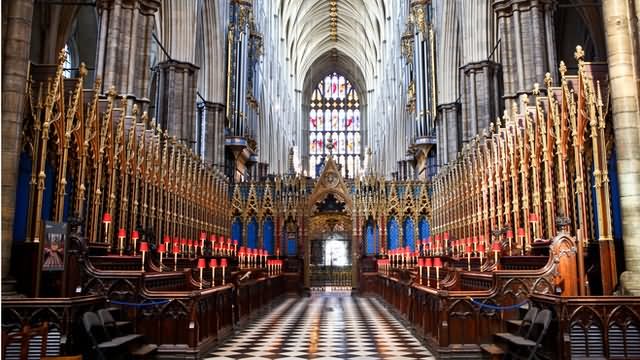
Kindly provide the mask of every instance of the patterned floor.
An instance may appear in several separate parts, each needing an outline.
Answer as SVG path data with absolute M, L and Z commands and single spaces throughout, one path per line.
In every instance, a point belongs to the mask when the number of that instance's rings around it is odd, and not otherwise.
M 288 299 L 260 319 L 255 321 L 215 350 L 208 359 L 435 359 L 423 345 L 374 298 L 352 297 L 346 292 L 314 293 L 310 298 Z

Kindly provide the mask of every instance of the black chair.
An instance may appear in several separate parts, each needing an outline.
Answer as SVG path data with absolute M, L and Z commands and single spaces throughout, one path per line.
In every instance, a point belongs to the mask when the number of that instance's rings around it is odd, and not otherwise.
M 521 322 L 516 334 L 508 333 L 496 333 L 495 336 L 501 340 L 511 342 L 510 339 L 519 337 L 523 338 L 527 338 L 532 327 L 532 325 L 538 314 L 539 309 L 535 307 L 531 307 L 527 312 Z
M 99 318 L 109 334 L 112 338 L 120 336 L 130 332 L 131 322 L 127 321 L 115 321 L 112 315 L 111 310 L 107 309 L 99 309 L 98 314 Z
M 128 345 L 135 340 L 141 337 L 141 335 L 129 336 L 123 336 L 111 338 L 99 318 L 98 315 L 93 312 L 86 312 L 83 316 L 82 320 L 84 328 L 91 343 L 91 356 L 100 359 L 120 359 L 127 358 L 128 352 Z
M 552 318 L 552 312 L 547 309 L 539 311 L 529 331 L 528 336 L 524 337 L 516 336 L 508 339 L 509 343 L 509 351 L 508 355 L 513 358 L 530 360 L 535 359 L 540 359 L 537 355 L 537 350 L 541 347 L 541 343 L 550 325 Z
M 106 331 L 110 334 L 112 339 L 117 338 L 128 339 L 128 351 L 131 356 L 135 358 L 144 358 L 154 353 L 157 349 L 157 345 L 145 343 L 143 335 L 139 334 L 128 334 L 123 331 L 131 322 L 125 321 L 115 321 L 113 318 L 109 309 L 98 310 L 98 314 Z

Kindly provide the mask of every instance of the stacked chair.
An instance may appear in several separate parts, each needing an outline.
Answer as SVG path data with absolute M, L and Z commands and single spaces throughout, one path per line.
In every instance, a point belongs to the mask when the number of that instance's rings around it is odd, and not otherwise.
M 518 330 L 514 333 L 496 333 L 493 338 L 500 346 L 484 344 L 481 346 L 485 353 L 493 355 L 504 355 L 503 359 L 528 359 L 526 360 L 540 359 L 537 353 L 546 334 L 551 323 L 552 317 L 552 313 L 549 309 L 541 310 L 535 307 L 530 307 L 522 320 L 520 321 Z
M 89 358 L 93 358 L 102 360 L 121 359 L 148 359 L 153 358 L 158 347 L 154 344 L 150 344 L 146 343 L 143 335 L 129 333 L 128 328 L 129 322 L 123 321 L 115 321 L 109 309 L 100 309 L 97 314 L 93 312 L 86 312 L 82 317 L 83 326 L 88 338 L 90 346 L 88 353 Z

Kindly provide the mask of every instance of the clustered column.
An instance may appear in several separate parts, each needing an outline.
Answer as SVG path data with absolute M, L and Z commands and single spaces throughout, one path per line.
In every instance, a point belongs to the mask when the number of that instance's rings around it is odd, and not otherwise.
M 117 93 L 124 94 L 142 104 L 148 104 L 148 92 L 150 80 L 150 64 L 152 36 L 155 22 L 154 16 L 160 7 L 160 0 L 136 0 L 132 1 L 112 0 L 101 0 L 96 3 L 100 18 L 97 54 L 96 75 L 103 79 L 102 86 L 103 93 L 114 85 Z
M 501 39 L 500 48 L 501 61 L 503 71 L 505 108 L 510 109 L 513 102 L 517 102 L 520 95 L 530 93 L 534 83 L 539 83 L 545 76 L 547 72 L 552 72 L 557 67 L 554 36 L 554 14 L 557 0 L 493 0 L 493 8 L 497 16 L 498 39 Z
M 633 295 L 640 295 L 640 86 L 640 60 L 638 19 L 640 19 L 640 0 L 608 0 L 603 3 L 603 14 L 605 25 L 613 118 L 617 158 L 618 180 L 623 223 L 623 235 L 626 272 L 621 275 L 622 290 Z

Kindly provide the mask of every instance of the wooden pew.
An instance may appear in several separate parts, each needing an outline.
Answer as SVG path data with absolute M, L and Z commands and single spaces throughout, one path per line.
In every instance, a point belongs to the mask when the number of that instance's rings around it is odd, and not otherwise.
M 204 269 L 202 285 L 196 259 L 178 258 L 178 271 L 173 271 L 173 258 L 163 261 L 163 271 L 159 272 L 160 267 L 158 258 L 150 256 L 145 269 L 158 271 L 141 271 L 141 258 L 137 256 L 92 256 L 85 260 L 84 265 L 86 280 L 83 290 L 88 293 L 103 294 L 119 307 L 126 317 L 134 321 L 137 332 L 145 334 L 150 342 L 159 344 L 158 353 L 159 357 L 180 358 L 199 358 L 206 354 L 218 342 L 225 338 L 235 326 L 241 325 L 257 313 L 260 309 L 285 292 L 285 276 L 269 276 L 261 269 L 226 270 L 226 283 L 222 286 L 221 269 L 217 267 L 215 287 L 211 287 L 211 268 Z M 239 279 L 250 270 L 252 275 L 244 281 Z
M 529 297 L 533 293 L 551 294 L 574 290 L 571 286 L 565 286 L 568 282 L 575 281 L 575 241 L 567 235 L 561 235 L 555 238 L 549 250 L 550 256 L 542 258 L 536 257 L 514 257 L 507 259 L 503 258 L 503 265 L 508 269 L 489 272 L 468 271 L 453 267 L 441 270 L 440 289 L 435 288 L 435 271 L 431 271 L 430 278 L 431 287 L 426 285 L 426 275 L 424 271 L 422 284 L 415 279 L 415 270 L 392 270 L 389 275 L 379 274 L 377 278 L 378 285 L 372 287 L 382 299 L 396 309 L 398 313 L 412 325 L 417 333 L 422 336 L 431 351 L 440 357 L 450 358 L 471 357 L 480 358 L 481 354 L 480 344 L 491 343 L 493 333 L 505 331 L 507 320 L 519 318 L 519 309 L 515 307 L 504 311 L 498 311 L 483 305 L 506 307 L 530 302 Z M 444 264 L 451 264 L 448 258 Z
M 551 309 L 554 314 L 554 319 L 548 335 L 545 339 L 543 349 L 545 356 L 550 359 L 598 358 L 619 359 L 640 359 L 640 298 L 628 296 L 603 296 L 565 297 L 548 294 L 534 294 L 529 297 L 533 305 L 543 309 Z
M 2 298 L 2 323 L 3 331 L 19 330 L 26 326 L 36 327 L 44 322 L 48 323 L 48 335 L 47 347 L 48 353 L 61 355 L 66 354 L 79 354 L 82 350 L 82 338 L 75 328 L 85 311 L 95 311 L 105 306 L 106 297 L 97 295 L 89 295 L 70 298 Z

